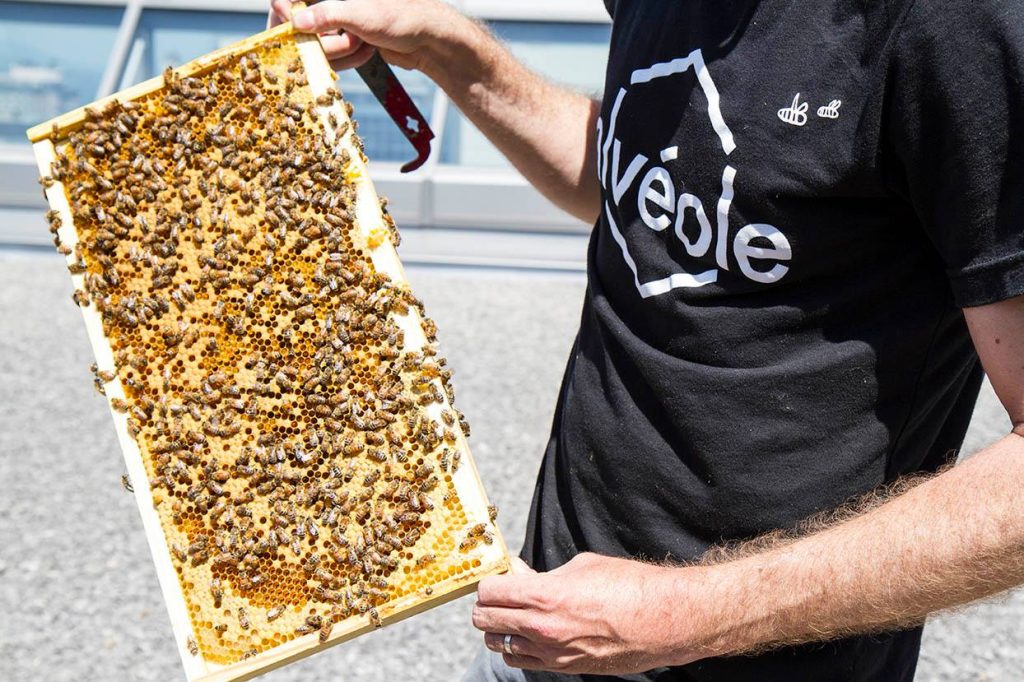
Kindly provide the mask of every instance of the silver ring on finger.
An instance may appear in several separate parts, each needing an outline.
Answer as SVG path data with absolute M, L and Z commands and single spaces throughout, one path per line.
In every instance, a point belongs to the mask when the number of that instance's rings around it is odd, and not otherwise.
M 502 648 L 505 654 L 512 656 L 514 654 L 512 650 L 511 643 L 513 634 L 506 634 L 503 639 L 503 643 Z

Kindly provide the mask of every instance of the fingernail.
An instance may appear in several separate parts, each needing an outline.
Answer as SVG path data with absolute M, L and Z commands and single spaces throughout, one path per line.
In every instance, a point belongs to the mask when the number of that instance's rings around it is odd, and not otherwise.
M 312 12 L 308 10 L 303 10 L 293 15 L 292 21 L 294 28 L 301 30 L 307 30 L 313 27 L 313 19 Z

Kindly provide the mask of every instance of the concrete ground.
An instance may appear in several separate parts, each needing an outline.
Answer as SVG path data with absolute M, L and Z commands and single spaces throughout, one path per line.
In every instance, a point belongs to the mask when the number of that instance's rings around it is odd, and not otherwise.
M 70 300 L 71 287 L 63 266 L 54 254 L 0 253 L 0 500 L 0 681 L 181 680 L 181 668 L 133 499 L 122 491 L 118 480 L 123 469 L 107 409 L 91 389 L 90 352 L 81 320 Z M 473 425 L 472 449 L 490 495 L 501 508 L 500 523 L 513 549 L 519 547 L 534 476 L 548 428 L 557 386 L 576 325 L 583 288 L 582 277 L 413 268 L 409 276 L 441 328 L 441 344 L 456 372 L 457 399 Z M 335 680 L 457 680 L 479 641 L 468 620 L 472 599 L 468 597 L 265 676 L 268 682 Z M 1018 594 L 935 619 L 927 631 L 919 681 L 1024 680 L 1024 594 Z M 987 386 L 966 446 L 969 451 L 1006 432 L 1006 419 Z

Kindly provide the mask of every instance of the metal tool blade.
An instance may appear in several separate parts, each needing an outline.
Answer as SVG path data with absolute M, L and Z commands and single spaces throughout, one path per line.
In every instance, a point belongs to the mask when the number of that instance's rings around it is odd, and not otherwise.
M 431 147 L 430 142 L 435 136 L 428 123 L 398 79 L 391 68 L 378 53 L 374 53 L 373 57 L 363 65 L 356 69 L 371 91 L 416 150 L 418 157 L 402 166 L 401 172 L 408 173 L 422 166 L 429 156 Z

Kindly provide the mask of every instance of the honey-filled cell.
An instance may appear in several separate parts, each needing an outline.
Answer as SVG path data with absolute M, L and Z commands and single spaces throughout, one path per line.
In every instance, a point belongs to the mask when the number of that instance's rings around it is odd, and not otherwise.
M 73 256 L 85 270 L 79 299 L 95 308 L 115 366 L 97 368 L 97 385 L 118 384 L 124 397 L 110 397 L 137 445 L 155 505 L 202 660 L 229 665 L 349 618 L 378 620 L 395 600 L 417 598 L 433 585 L 480 566 L 484 543 L 465 546 L 470 524 L 454 482 L 460 425 L 452 419 L 450 375 L 436 349 L 433 324 L 425 326 L 426 346 L 405 344 L 409 323 L 418 324 L 423 307 L 405 282 L 377 269 L 367 234 L 398 237 L 395 230 L 363 229 L 356 217 L 364 158 L 341 95 L 332 89 L 314 98 L 293 36 L 285 33 L 248 51 L 233 54 L 194 76 L 166 71 L 162 88 L 136 99 L 88 111 L 84 123 L 56 142 L 52 176 L 63 184 L 77 241 Z

